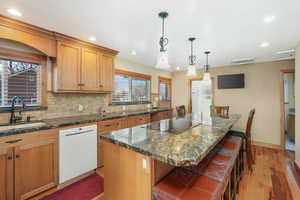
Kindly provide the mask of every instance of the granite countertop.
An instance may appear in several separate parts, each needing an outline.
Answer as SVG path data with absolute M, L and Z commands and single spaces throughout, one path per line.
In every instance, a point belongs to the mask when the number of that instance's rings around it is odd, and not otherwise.
M 175 118 L 168 120 L 160 120 L 162 121 L 135 127 L 114 131 L 112 133 L 100 136 L 102 139 L 148 156 L 174 166 L 188 166 L 197 165 L 215 146 L 225 135 L 228 131 L 240 117 L 240 115 L 232 115 L 228 118 L 212 117 L 212 125 L 203 125 L 195 114 L 189 114 L 182 118 Z
M 134 111 L 119 112 L 107 113 L 104 115 L 97 114 L 85 115 L 69 117 L 64 117 L 49 119 L 38 121 L 39 122 L 43 123 L 42 125 L 34 127 L 20 128 L 11 129 L 7 130 L 1 130 L 1 125 L 0 128 L 0 137 L 13 135 L 26 133 L 36 131 L 62 127 L 75 125 L 80 124 L 109 120 L 113 119 L 122 118 L 130 116 L 140 115 L 144 114 L 148 114 L 165 111 L 172 110 L 171 108 L 159 108 L 157 109 L 138 110 Z

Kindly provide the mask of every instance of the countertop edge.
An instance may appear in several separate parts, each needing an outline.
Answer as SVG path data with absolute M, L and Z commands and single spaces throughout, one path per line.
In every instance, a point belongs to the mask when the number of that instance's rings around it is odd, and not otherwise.
M 93 115 L 95 116 L 90 118 L 92 119 L 77 119 L 79 120 L 74 119 L 74 121 L 70 122 L 56 124 L 52 122 L 51 124 L 51 120 L 59 120 L 60 118 L 41 120 L 47 125 L 37 127 L 23 128 L 18 129 L 16 130 L 12 129 L 8 131 L 4 131 L 0 132 L 0 137 L 5 137 L 15 135 L 28 133 L 38 131 L 46 130 L 64 127 L 89 123 L 104 121 L 123 118 L 140 115 L 147 114 L 152 114 L 154 113 L 167 111 L 174 110 L 171 108 L 163 108 L 155 110 L 139 111 L 130 113 L 122 114 L 114 116 L 106 117 L 99 117 L 101 116 L 96 117 L 94 113 Z M 71 116 L 70 118 L 72 117 L 76 118 L 77 117 L 86 117 L 89 115 L 85 115 L 81 116 Z M 69 117 L 63 117 L 61 119 L 67 118 Z

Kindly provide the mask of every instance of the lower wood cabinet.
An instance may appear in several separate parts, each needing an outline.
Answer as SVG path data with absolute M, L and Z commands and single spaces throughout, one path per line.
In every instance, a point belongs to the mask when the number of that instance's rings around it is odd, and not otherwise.
M 26 199 L 48 189 L 57 185 L 58 175 L 57 163 L 58 161 L 58 135 L 57 130 L 52 130 L 42 131 L 25 134 L 18 136 L 13 136 L 5 137 L 0 139 L 0 199 L 11 200 L 21 200 Z
M 2 148 L 0 146 L 0 199 L 3 200 L 12 200 L 14 196 L 13 192 L 14 192 L 14 185 L 13 175 L 14 177 L 13 170 L 14 170 L 13 167 L 14 164 L 13 159 L 13 148 L 8 148 L 10 147 L 4 148 L 6 147 Z
M 147 115 L 143 115 L 131 116 L 129 117 L 102 121 L 98 123 L 98 153 L 97 151 L 98 158 L 97 163 L 98 167 L 102 167 L 104 165 L 104 161 L 103 156 L 104 155 L 103 148 L 103 142 L 100 138 L 99 135 L 102 134 L 106 134 L 112 132 L 112 131 L 126 128 L 140 125 L 148 123 L 150 123 L 150 114 L 145 114 Z
M 151 114 L 151 122 L 153 122 L 166 119 L 172 118 L 172 111 L 170 110 L 171 111 L 167 111 L 159 112 Z
M 140 125 L 150 123 L 151 119 L 150 121 L 150 116 L 151 115 L 148 114 L 144 115 L 132 116 L 128 117 L 128 127 L 131 127 Z

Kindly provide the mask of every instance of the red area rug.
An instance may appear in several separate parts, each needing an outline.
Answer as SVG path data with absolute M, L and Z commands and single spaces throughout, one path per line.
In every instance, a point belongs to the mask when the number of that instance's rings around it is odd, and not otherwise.
M 60 190 L 54 193 L 44 197 L 40 200 L 90 200 L 104 192 L 104 181 L 103 177 L 100 176 L 95 173 L 87 177 Z

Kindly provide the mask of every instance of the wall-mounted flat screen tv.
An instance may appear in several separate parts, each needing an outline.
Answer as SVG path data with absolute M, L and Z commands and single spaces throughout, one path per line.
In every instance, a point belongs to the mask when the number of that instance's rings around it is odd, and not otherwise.
M 218 78 L 218 89 L 228 89 L 243 88 L 245 87 L 244 74 L 231 74 L 227 75 L 219 75 Z

